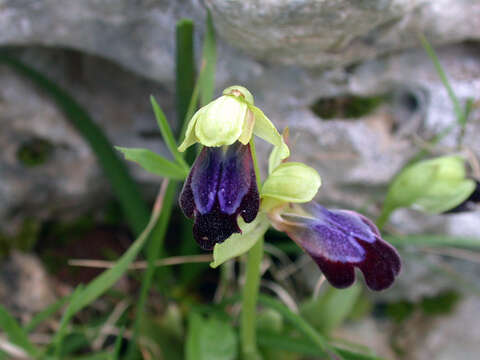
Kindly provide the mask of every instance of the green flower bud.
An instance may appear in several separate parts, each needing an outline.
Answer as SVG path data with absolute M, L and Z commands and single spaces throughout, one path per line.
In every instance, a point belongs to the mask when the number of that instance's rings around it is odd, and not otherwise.
M 385 211 L 391 212 L 395 209 L 402 207 L 411 207 L 427 213 L 442 213 L 457 206 L 469 197 L 475 188 L 475 181 L 466 178 L 466 173 L 465 164 L 463 158 L 459 156 L 446 156 L 423 161 L 414 164 L 406 168 L 396 177 L 390 186 L 385 202 Z
M 262 188 L 261 197 L 269 202 L 273 199 L 278 201 L 278 203 L 303 203 L 311 201 L 318 191 L 321 184 L 321 179 L 316 170 L 302 163 L 296 162 L 287 162 L 281 164 L 275 168 L 265 181 Z
M 254 106 L 254 99 L 251 93 L 245 88 L 241 86 L 232 86 L 223 90 L 223 95 L 200 109 L 193 116 L 188 125 L 186 132 L 185 139 L 179 147 L 179 151 L 184 151 L 190 146 L 198 142 L 207 147 L 216 147 L 233 144 L 234 142 L 238 141 L 245 145 L 251 140 L 253 133 L 279 148 L 278 153 L 278 158 L 283 159 L 289 156 L 289 150 L 275 127 L 260 109 Z

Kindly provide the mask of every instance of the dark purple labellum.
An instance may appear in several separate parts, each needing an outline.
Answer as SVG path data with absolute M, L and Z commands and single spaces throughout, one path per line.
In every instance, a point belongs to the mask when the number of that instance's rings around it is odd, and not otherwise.
M 383 290 L 392 285 L 401 268 L 400 257 L 394 248 L 382 239 L 377 227 L 368 219 L 362 215 L 352 211 L 344 210 L 329 210 L 317 204 L 311 203 L 304 207 L 312 217 L 292 214 L 284 214 L 285 223 L 276 225 L 284 231 L 313 258 L 329 282 L 335 287 L 344 288 L 353 284 L 355 280 L 355 273 L 354 268 L 358 267 L 363 273 L 367 286 L 373 290 Z
M 179 203 L 182 210 L 187 217 L 194 219 L 193 234 L 200 247 L 206 250 L 211 250 L 216 243 L 221 243 L 233 234 L 241 232 L 237 222 L 238 215 L 242 216 L 243 220 L 248 223 L 254 220 L 258 212 L 260 203 L 250 146 L 236 142 L 225 151 L 219 147 L 204 147 L 194 163 L 180 195 Z

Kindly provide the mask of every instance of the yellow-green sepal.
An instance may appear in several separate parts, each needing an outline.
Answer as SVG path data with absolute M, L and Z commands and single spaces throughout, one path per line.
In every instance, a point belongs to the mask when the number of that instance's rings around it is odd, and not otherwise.
M 183 142 L 182 142 L 178 148 L 179 152 L 184 152 L 187 148 L 196 143 L 200 141 L 198 139 L 196 136 L 195 132 L 195 128 L 197 121 L 198 118 L 205 112 L 207 105 L 198 110 L 192 117 L 189 122 L 185 133 L 185 137 Z
M 265 213 L 260 212 L 253 222 L 246 224 L 239 216 L 239 225 L 242 231 L 242 234 L 234 234 L 222 243 L 216 244 L 213 253 L 213 261 L 209 265 L 214 268 L 231 259 L 239 256 L 249 251 L 254 246 L 256 242 L 260 240 L 268 229 L 270 225 Z
M 388 191 L 384 206 L 391 212 L 395 209 L 403 207 L 410 207 L 428 213 L 434 214 L 443 212 L 453 208 L 468 198 L 475 189 L 475 181 L 466 178 L 466 172 L 464 159 L 460 156 L 455 155 L 451 156 L 445 156 L 418 162 L 404 169 L 393 181 Z
M 310 202 L 313 199 L 321 185 L 321 180 L 320 176 L 316 170 L 302 163 L 296 162 L 287 162 L 281 164 L 275 168 L 265 181 L 262 188 L 261 193 L 261 198 L 271 198 L 285 202 L 298 203 Z

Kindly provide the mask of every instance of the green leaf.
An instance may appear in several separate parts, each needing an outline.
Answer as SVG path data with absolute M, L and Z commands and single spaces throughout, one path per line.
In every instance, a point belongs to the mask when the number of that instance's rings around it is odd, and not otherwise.
M 38 325 L 47 319 L 62 308 L 63 306 L 70 298 L 69 296 L 65 296 L 35 315 L 25 327 L 24 325 L 24 330 L 28 333 L 33 331 Z
M 124 254 L 120 258 L 113 267 L 103 272 L 82 289 L 78 289 L 71 299 L 69 306 L 65 312 L 61 322 L 64 328 L 75 314 L 93 302 L 115 284 L 123 275 L 127 271 L 130 264 L 134 261 L 146 242 L 150 234 L 155 227 L 162 211 L 162 209 L 156 204 L 154 207 L 150 220 L 145 229 Z M 56 342 L 60 336 L 56 336 L 53 340 Z
M 480 238 L 468 237 L 458 237 L 445 235 L 419 234 L 417 235 L 395 236 L 388 235 L 384 236 L 385 240 L 386 240 L 396 246 L 408 245 L 423 246 L 437 246 L 441 247 L 448 246 L 463 247 L 476 248 L 480 248 Z
M 40 354 L 40 352 L 30 341 L 27 334 L 20 326 L 17 322 L 8 312 L 1 304 L 0 306 L 0 326 L 6 334 L 11 343 L 21 348 L 28 353 L 31 357 L 37 358 Z
M 361 292 L 361 286 L 356 284 L 346 289 L 339 290 L 329 286 L 328 289 L 315 299 L 309 301 L 302 306 L 301 311 L 302 318 L 304 318 L 319 331 L 327 334 L 342 324 L 342 323 L 351 312 Z
M 216 60 L 217 55 L 216 52 L 216 41 L 215 30 L 210 11 L 208 11 L 207 14 L 205 38 L 204 37 L 202 60 L 202 69 L 199 81 L 200 85 L 200 97 L 201 105 L 203 106 L 209 103 L 214 98 L 215 82 Z
M 449 82 L 445 72 L 437 56 L 435 51 L 426 38 L 423 34 L 420 34 L 419 37 L 422 44 L 425 50 L 432 61 L 434 65 L 442 83 L 447 91 L 449 97 L 454 107 L 458 123 L 463 127 L 466 123 L 467 120 L 465 111 L 462 108 L 458 99 Z
M 181 125 L 185 120 L 190 100 L 192 96 L 195 83 L 194 43 L 194 24 L 192 20 L 188 19 L 180 19 L 176 25 L 176 97 L 177 123 Z
M 178 165 L 147 149 L 115 147 L 118 151 L 122 152 L 127 160 L 133 161 L 139 164 L 147 171 L 157 175 L 177 180 L 184 180 L 188 174 L 188 170 L 185 168 Z
M 277 300 L 263 294 L 259 294 L 258 300 L 260 304 L 264 305 L 277 311 L 289 322 L 302 334 L 313 343 L 320 349 L 326 352 L 330 352 L 336 355 L 336 352 L 333 348 L 328 342 L 326 338 L 323 336 L 306 321 L 299 315 L 294 313 L 284 305 Z
M 185 347 L 186 360 L 233 360 L 237 358 L 238 348 L 238 342 L 237 335 L 232 327 L 229 323 L 214 317 L 205 320 L 202 316 L 196 313 L 190 314 L 188 334 Z
M 136 316 L 133 329 L 133 335 L 129 343 L 127 360 L 128 359 L 133 357 L 136 345 L 136 341 L 144 315 L 148 294 L 155 274 L 162 270 L 160 270 L 155 268 L 155 261 L 162 256 L 162 248 L 165 236 L 169 223 L 178 183 L 170 182 L 167 187 L 164 195 L 162 211 L 155 220 L 154 227 L 150 239 L 151 239 L 147 249 L 147 268 L 143 275 L 139 298 L 138 299 L 136 309 Z
M 126 217 L 127 222 L 136 235 L 140 234 L 148 222 L 149 216 L 149 210 L 147 204 L 142 199 L 140 190 L 134 180 L 129 174 L 125 165 L 117 155 L 113 149 L 112 145 L 101 128 L 93 121 L 88 113 L 66 90 L 61 88 L 42 74 L 18 60 L 4 55 L 0 55 L 0 63 L 4 63 L 16 71 L 30 80 L 44 91 L 54 100 L 70 122 L 88 143 L 92 150 L 95 154 L 109 181 Z
M 162 134 L 164 140 L 168 148 L 175 159 L 178 165 L 184 169 L 188 172 L 189 168 L 182 155 L 178 150 L 176 145 L 176 141 L 173 135 L 172 131 L 164 114 L 160 107 L 153 96 L 150 96 L 150 100 L 152 105 L 159 128 Z
M 215 245 L 213 255 L 214 261 L 209 265 L 213 268 L 216 268 L 223 263 L 231 259 L 239 256 L 249 251 L 255 244 L 265 233 L 269 226 L 269 221 L 264 213 L 259 213 L 253 222 L 246 224 L 240 218 L 239 220 L 240 226 L 242 230 L 242 234 L 234 234 L 222 243 Z

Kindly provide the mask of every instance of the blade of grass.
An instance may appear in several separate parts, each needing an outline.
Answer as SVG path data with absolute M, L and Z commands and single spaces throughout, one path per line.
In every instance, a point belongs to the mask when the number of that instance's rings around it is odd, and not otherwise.
M 320 358 L 325 358 L 328 354 L 320 349 L 312 342 L 302 338 L 294 338 L 289 336 L 263 331 L 258 331 L 258 341 L 260 345 L 277 350 L 283 350 L 309 356 L 314 356 Z M 346 360 L 381 360 L 381 358 L 373 355 L 357 353 L 352 351 L 336 347 L 335 348 Z
M 326 338 L 319 334 L 311 325 L 298 315 L 293 312 L 284 305 L 278 301 L 270 297 L 263 294 L 259 294 L 258 302 L 263 305 L 271 308 L 277 311 L 301 333 L 308 339 L 317 346 L 323 351 L 331 355 L 335 355 L 341 359 L 343 358 L 328 342 Z
M 119 280 L 128 269 L 129 265 L 133 262 L 145 244 L 156 224 L 162 212 L 163 201 L 168 182 L 168 180 L 164 180 L 160 191 L 155 203 L 150 220 L 147 226 L 141 234 L 121 257 L 117 262 L 115 266 L 105 271 L 88 284 L 84 289 L 80 291 L 79 295 L 75 296 L 75 301 L 72 300 L 62 320 L 62 324 L 67 324 L 76 313 L 93 302 Z
M 176 142 L 170 127 L 164 114 L 160 107 L 153 96 L 150 96 L 150 100 L 155 114 L 156 119 L 164 140 L 166 144 L 173 156 L 177 163 L 182 166 L 185 171 L 188 172 L 189 168 L 182 155 L 177 149 Z
M 75 309 L 76 303 L 80 301 L 80 297 L 82 296 L 82 292 L 84 288 L 83 283 L 75 288 L 74 292 L 70 295 L 70 302 L 63 314 L 60 324 L 52 340 L 51 345 L 55 352 L 56 357 L 59 357 L 62 352 L 62 342 L 67 331 L 67 326 L 70 320 L 76 313 Z
M 458 122 L 461 127 L 465 126 L 467 120 L 465 115 L 465 111 L 463 110 L 457 97 L 451 86 L 451 85 L 441 64 L 435 51 L 426 38 L 423 34 L 419 34 L 419 38 L 425 50 L 433 63 L 442 83 L 447 91 L 448 95 L 453 103 L 454 109 Z
M 213 97 L 213 84 L 215 80 L 216 56 L 216 42 L 213 24 L 210 14 L 208 12 L 205 37 L 200 71 L 194 88 L 190 100 L 180 135 L 180 139 L 184 138 L 187 126 L 189 121 L 194 114 L 196 110 L 199 98 L 200 91 L 203 91 L 202 100 L 202 106 L 207 104 Z
M 66 117 L 79 132 L 88 143 L 95 154 L 108 179 L 125 215 L 126 220 L 133 231 L 136 235 L 141 233 L 148 221 L 149 217 L 149 212 L 148 207 L 142 198 L 141 193 L 137 185 L 128 172 L 127 168 L 114 151 L 112 145 L 100 127 L 96 125 L 87 112 L 68 92 L 57 85 L 42 74 L 20 61 L 11 57 L 1 54 L 0 61 L 27 78 L 44 91 L 55 101 L 57 105 L 64 113 Z
M 134 161 L 147 171 L 154 174 L 171 179 L 182 180 L 186 178 L 188 174 L 188 167 L 184 167 L 174 162 L 172 162 L 153 152 L 147 149 L 139 148 L 130 148 L 114 147 L 124 155 L 126 160 Z
M 33 345 L 28 338 L 28 335 L 2 305 L 0 305 L 0 326 L 6 334 L 11 342 L 21 348 L 31 356 L 36 359 L 40 354 L 40 350 Z
M 212 18 L 210 13 L 208 10 L 207 14 L 205 38 L 203 45 L 203 50 L 202 69 L 199 81 L 200 85 L 200 97 L 201 107 L 211 102 L 214 96 L 215 86 L 215 77 L 217 56 L 216 49 L 216 43 L 215 30 Z
M 187 113 L 188 112 L 189 102 L 192 97 L 195 81 L 194 45 L 194 41 L 193 37 L 194 31 L 194 24 L 192 20 L 188 19 L 182 19 L 177 23 L 176 30 L 176 97 L 177 123 L 181 125 L 184 121 Z
M 130 340 L 126 358 L 129 359 L 134 357 L 136 346 L 136 342 L 144 314 L 145 305 L 155 272 L 155 261 L 161 257 L 161 251 L 170 218 L 176 192 L 177 184 L 176 182 L 172 182 L 167 187 L 165 193 L 162 213 L 158 220 L 158 223 L 151 237 L 148 248 L 147 254 L 147 259 L 148 265 L 142 279 L 142 283 L 136 309 L 136 316 L 131 340 Z
M 66 304 L 69 300 L 71 296 L 67 296 L 60 299 L 43 310 L 34 316 L 27 325 L 24 326 L 24 331 L 28 333 L 32 332 L 37 326 L 50 317 L 55 313 L 60 310 L 61 307 Z
M 433 235 L 427 234 L 423 235 L 418 235 L 394 236 L 389 235 L 385 236 L 386 240 L 394 245 L 404 245 L 427 246 L 452 246 L 461 247 L 480 248 L 480 238 L 468 237 L 459 237 L 444 235 Z

